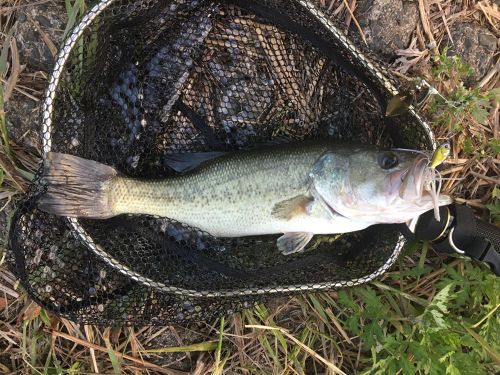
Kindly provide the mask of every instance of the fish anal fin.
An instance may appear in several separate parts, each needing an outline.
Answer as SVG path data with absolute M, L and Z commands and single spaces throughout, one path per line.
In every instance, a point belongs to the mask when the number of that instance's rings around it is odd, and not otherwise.
M 291 233 L 286 233 L 279 237 L 277 241 L 277 246 L 279 250 L 283 255 L 287 255 L 302 251 L 312 238 L 314 233 L 304 232 L 289 232 Z
M 292 198 L 279 202 L 275 204 L 272 210 L 272 216 L 283 219 L 289 220 L 298 215 L 305 214 L 309 214 L 311 210 L 312 205 L 314 198 L 303 195 L 299 195 Z

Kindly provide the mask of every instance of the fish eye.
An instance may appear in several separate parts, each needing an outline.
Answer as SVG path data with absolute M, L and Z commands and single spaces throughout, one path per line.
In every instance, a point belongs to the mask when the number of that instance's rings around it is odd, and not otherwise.
M 386 170 L 393 168 L 397 166 L 399 162 L 398 158 L 396 154 L 392 152 L 386 152 L 379 156 L 378 161 L 379 166 L 383 169 Z

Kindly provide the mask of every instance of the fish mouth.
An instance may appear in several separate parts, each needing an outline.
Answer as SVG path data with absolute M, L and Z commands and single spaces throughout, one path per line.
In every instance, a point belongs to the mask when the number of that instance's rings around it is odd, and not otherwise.
M 452 203 L 451 196 L 440 194 L 441 188 L 441 178 L 440 174 L 429 166 L 429 157 L 424 154 L 419 154 L 414 161 L 401 175 L 401 183 L 399 191 L 399 197 L 407 201 L 411 201 L 422 207 L 430 205 L 436 209 L 439 206 Z
M 407 168 L 399 173 L 395 177 L 400 177 L 399 192 L 399 197 L 403 199 L 411 201 L 421 199 L 425 196 L 430 195 L 429 186 L 436 177 L 428 166 L 429 160 L 427 156 L 419 153 L 411 165 Z
M 428 165 L 430 160 L 424 155 L 419 155 L 416 160 L 414 166 L 414 171 L 416 178 L 415 184 L 417 191 L 417 197 L 421 198 L 425 194 L 423 193 L 428 193 L 429 189 L 428 188 L 429 184 L 431 183 L 433 179 L 431 171 Z

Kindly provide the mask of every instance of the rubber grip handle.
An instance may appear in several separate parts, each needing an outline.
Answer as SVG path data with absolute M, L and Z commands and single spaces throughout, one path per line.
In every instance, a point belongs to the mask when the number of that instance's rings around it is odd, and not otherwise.
M 487 222 L 480 220 L 476 218 L 475 220 L 476 232 L 476 236 L 484 239 L 488 241 L 491 245 L 490 249 L 486 252 L 482 258 L 482 261 L 487 263 L 490 265 L 491 269 L 496 275 L 500 276 L 500 228 Z
M 496 251 L 500 253 L 500 228 L 494 225 L 484 221 L 477 219 L 475 220 L 476 228 L 476 236 L 481 237 L 489 241 Z

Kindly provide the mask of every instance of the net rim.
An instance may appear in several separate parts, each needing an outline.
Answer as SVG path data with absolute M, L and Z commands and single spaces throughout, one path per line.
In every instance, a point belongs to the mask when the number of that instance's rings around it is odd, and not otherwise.
M 280 286 L 267 289 L 263 288 L 208 291 L 189 290 L 166 285 L 143 276 L 123 265 L 93 241 L 92 237 L 87 233 L 77 219 L 66 217 L 65 219 L 68 224 L 76 233 L 85 246 L 100 259 L 115 270 L 148 287 L 152 287 L 160 291 L 186 296 L 201 297 L 226 297 L 248 295 L 260 295 L 265 294 L 327 290 L 342 287 L 359 285 L 370 281 L 381 275 L 392 266 L 400 254 L 405 243 L 404 237 L 400 234 L 391 255 L 381 267 L 364 277 L 343 281 Z M 60 50 L 46 90 L 42 114 L 42 158 L 44 163 L 52 149 L 52 142 L 54 106 L 53 105 L 64 68 L 74 47 L 83 33 L 106 8 L 116 2 L 116 0 L 101 0 L 87 12 L 65 40 Z M 307 0 L 292 0 L 299 4 L 325 27 L 326 27 L 354 58 L 361 60 L 366 69 L 370 70 L 384 87 L 394 96 L 399 92 L 392 82 L 386 78 L 380 69 L 371 61 L 353 44 L 349 40 L 344 33 L 337 28 L 331 20 L 313 4 Z M 408 112 L 420 123 L 434 148 L 437 146 L 432 130 L 425 120 L 417 113 L 414 107 L 410 106 Z

